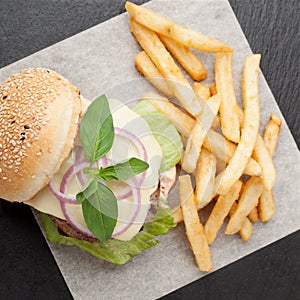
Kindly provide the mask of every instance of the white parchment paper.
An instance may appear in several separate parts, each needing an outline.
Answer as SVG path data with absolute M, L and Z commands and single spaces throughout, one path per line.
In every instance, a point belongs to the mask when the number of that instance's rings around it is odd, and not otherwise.
M 161 244 L 134 258 L 124 266 L 117 266 L 101 261 L 74 247 L 49 244 L 52 252 L 71 292 L 75 299 L 155 299 L 206 275 L 198 271 L 186 239 L 183 226 L 180 225 L 166 236 L 160 238 Z M 134 67 L 134 57 L 140 49 L 129 30 L 127 13 L 99 25 L 23 59 L 2 69 L 0 75 L 1 82 L 14 73 L 29 67 L 46 67 L 56 70 L 78 86 L 85 97 L 91 100 L 103 93 L 122 95 L 124 99 L 133 99 L 142 92 L 152 88 L 137 72 Z M 237 235 L 227 236 L 222 232 L 211 247 L 214 271 L 293 232 L 300 228 L 300 202 L 299 193 L 300 161 L 298 149 L 285 122 L 283 122 L 279 143 L 274 158 L 277 171 L 277 182 L 274 190 L 276 209 L 274 217 L 266 224 L 258 223 L 254 225 L 254 233 L 249 242 L 245 243 Z M 244 59 L 251 51 L 228 2 L 224 0 L 155 0 L 145 5 L 181 24 L 185 25 L 221 40 L 235 49 L 235 53 L 233 61 L 235 86 L 237 97 L 240 101 L 241 93 L 241 76 Z M 263 76 L 260 75 L 261 123 L 263 128 L 272 112 L 282 116 Z M 211 84 L 214 76 L 213 67 L 214 55 L 197 52 L 210 74 L 205 83 Z M 171 200 L 176 201 L 174 193 Z

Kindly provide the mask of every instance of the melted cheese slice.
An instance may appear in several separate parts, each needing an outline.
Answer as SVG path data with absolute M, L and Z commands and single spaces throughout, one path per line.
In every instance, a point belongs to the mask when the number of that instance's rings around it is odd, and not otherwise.
M 120 240 L 131 240 L 139 231 L 143 225 L 150 206 L 150 196 L 158 188 L 159 172 L 162 156 L 161 148 L 153 136 L 151 130 L 145 120 L 138 115 L 121 102 L 114 99 L 109 100 L 110 108 L 113 118 L 114 126 L 128 130 L 138 137 L 145 147 L 148 158 L 148 162 L 150 166 L 146 173 L 145 178 L 140 188 L 141 198 L 141 204 L 140 209 L 133 223 L 122 233 L 113 237 Z M 27 204 L 41 211 L 59 218 L 65 220 L 65 217 L 62 211 L 59 200 L 56 199 L 47 187 L 33 197 L 30 201 L 26 201 Z M 132 157 L 140 158 L 138 147 L 130 140 L 121 136 L 115 135 L 115 139 L 111 150 L 106 156 L 117 162 Z M 136 206 L 134 196 L 118 201 L 118 220 L 114 232 L 128 226 L 128 222 L 131 215 Z M 76 149 L 75 148 L 68 158 L 63 163 L 60 169 L 59 173 L 55 174 L 52 180 L 53 185 L 59 190 L 60 183 L 66 171 L 71 167 L 74 162 Z M 87 227 L 83 217 L 81 205 L 77 205 L 67 204 L 68 211 L 77 222 L 83 226 Z M 78 180 L 75 175 L 69 182 L 67 193 L 74 196 L 80 189 L 80 185 Z M 116 181 L 112 181 L 107 184 L 115 192 L 120 191 L 126 187 L 127 183 Z

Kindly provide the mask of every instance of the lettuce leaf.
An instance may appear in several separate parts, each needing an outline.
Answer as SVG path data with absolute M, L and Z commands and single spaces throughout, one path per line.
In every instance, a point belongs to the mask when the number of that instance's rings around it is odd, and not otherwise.
M 180 136 L 175 127 L 172 123 L 147 100 L 142 100 L 137 104 L 133 110 L 143 118 L 145 119 L 152 131 L 155 138 L 159 144 L 162 149 L 163 157 L 162 163 L 160 168 L 160 172 L 166 171 L 170 169 L 180 161 L 183 149 L 183 145 Z
M 166 235 L 170 229 L 176 226 L 174 222 L 170 208 L 166 206 L 159 206 L 155 215 L 149 222 L 144 225 L 143 230 L 138 233 L 131 241 L 122 241 L 114 239 L 111 239 L 105 242 L 100 242 L 92 243 L 74 238 L 61 235 L 53 221 L 51 220 L 50 216 L 44 213 L 40 213 L 40 218 L 43 224 L 47 239 L 52 242 L 64 245 L 74 245 L 91 254 L 100 259 L 116 264 L 123 264 L 130 260 L 131 256 L 141 253 L 142 251 L 150 248 L 156 245 L 160 241 L 152 239 L 158 235 Z

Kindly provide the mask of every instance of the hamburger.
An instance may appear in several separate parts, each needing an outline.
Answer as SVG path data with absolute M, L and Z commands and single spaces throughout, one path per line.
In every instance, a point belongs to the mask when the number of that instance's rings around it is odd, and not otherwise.
M 66 79 L 54 71 L 41 68 L 30 68 L 12 76 L 0 86 L 0 198 L 12 202 L 21 202 L 32 207 L 39 212 L 48 240 L 66 245 L 75 245 L 97 257 L 118 264 L 122 264 L 129 260 L 131 256 L 155 245 L 158 241 L 153 239 L 156 235 L 165 234 L 175 225 L 166 199 L 169 191 L 174 183 L 176 175 L 175 166 L 179 162 L 182 148 L 181 140 L 174 126 L 158 112 L 145 100 L 140 102 L 133 110 L 116 99 L 107 100 L 104 94 L 92 103 L 81 97 L 79 89 Z M 162 125 L 157 134 L 158 124 Z

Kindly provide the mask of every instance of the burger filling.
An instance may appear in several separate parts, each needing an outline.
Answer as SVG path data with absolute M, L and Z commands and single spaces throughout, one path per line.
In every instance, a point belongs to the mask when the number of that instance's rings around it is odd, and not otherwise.
M 135 157 L 147 160 L 149 166 L 140 185 L 135 186 L 134 181 L 126 181 L 112 180 L 105 183 L 119 197 L 118 204 L 118 219 L 112 237 L 117 240 L 128 241 L 138 234 L 145 222 L 149 222 L 157 210 L 159 197 L 164 198 L 175 180 L 175 176 L 173 171 L 166 173 L 159 187 L 159 174 L 172 168 L 180 159 L 182 145 L 177 132 L 171 123 L 155 110 L 149 102 L 143 101 L 138 104 L 134 112 L 122 103 L 116 100 L 110 100 L 109 103 L 115 128 L 121 134 L 115 134 L 115 139 L 112 147 L 105 159 L 113 161 L 121 161 L 130 157 Z M 65 160 L 58 173 L 52 179 L 49 186 L 40 191 L 35 197 L 26 203 L 40 211 L 52 216 L 56 224 L 64 234 L 89 241 L 98 241 L 94 236 L 85 233 L 88 229 L 83 216 L 81 204 L 62 203 L 54 191 L 61 191 L 61 186 L 70 168 L 78 167 L 78 161 L 84 159 L 81 145 L 78 143 L 69 157 Z M 80 170 L 68 179 L 64 192 L 67 196 L 75 196 L 80 190 L 86 179 L 86 174 Z M 121 132 L 130 132 L 134 138 Z M 161 124 L 162 128 L 157 128 L 157 124 Z M 164 130 L 168 130 L 168 134 L 164 134 Z M 142 153 L 145 148 L 147 153 Z M 173 136 L 169 137 L 171 131 Z

